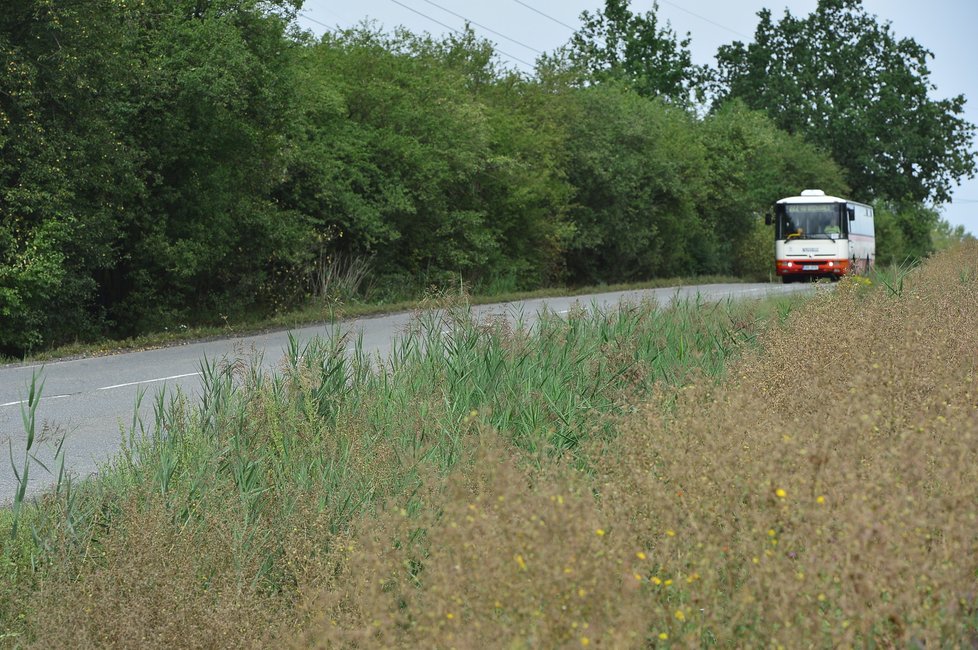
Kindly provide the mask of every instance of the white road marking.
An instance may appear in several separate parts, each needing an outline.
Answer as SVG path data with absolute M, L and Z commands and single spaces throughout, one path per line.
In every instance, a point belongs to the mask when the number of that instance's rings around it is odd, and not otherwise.
M 47 396 L 42 396 L 39 400 L 51 400 L 60 399 L 70 397 L 72 396 L 68 394 L 63 395 Z M 4 407 L 15 406 L 28 403 L 28 400 L 22 400 L 0 404 L 0 407 Z
M 150 383 L 155 383 L 170 380 L 184 378 L 194 376 L 201 376 L 201 372 L 196 372 L 179 375 L 132 382 L 97 388 L 97 390 L 103 391 Z

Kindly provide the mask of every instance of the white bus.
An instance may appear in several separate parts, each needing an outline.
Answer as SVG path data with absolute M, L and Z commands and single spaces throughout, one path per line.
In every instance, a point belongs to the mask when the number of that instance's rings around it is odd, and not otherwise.
M 777 201 L 774 212 L 776 273 L 784 283 L 821 278 L 836 280 L 849 272 L 863 272 L 872 267 L 875 259 L 875 237 L 874 212 L 871 206 L 827 195 L 822 190 L 804 190 L 800 196 L 789 197 Z M 766 220 L 768 226 L 773 222 L 769 213 Z

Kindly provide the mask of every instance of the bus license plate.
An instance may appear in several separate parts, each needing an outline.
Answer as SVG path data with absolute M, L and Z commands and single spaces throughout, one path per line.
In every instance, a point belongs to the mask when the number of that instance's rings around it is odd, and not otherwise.
M 802 270 L 805 271 L 817 271 L 819 267 L 816 265 L 803 265 Z

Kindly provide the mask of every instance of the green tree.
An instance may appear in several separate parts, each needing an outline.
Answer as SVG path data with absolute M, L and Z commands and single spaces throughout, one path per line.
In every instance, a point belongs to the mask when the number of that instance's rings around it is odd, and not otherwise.
M 285 35 L 296 3 L 255 0 L 147 0 L 138 4 L 101 0 L 65 3 L 52 0 L 11 0 L 0 14 L 0 212 L 0 347 L 13 351 L 111 332 L 127 334 L 206 314 L 210 318 L 282 293 L 276 269 L 291 256 L 302 230 L 269 199 L 269 190 L 281 169 L 283 133 L 289 128 L 291 40 Z
M 296 262 L 295 246 L 305 233 L 301 223 L 270 200 L 271 191 L 284 168 L 284 139 L 291 126 L 294 85 L 290 79 L 293 47 L 286 36 L 292 3 L 226 0 L 147 1 L 121 15 L 129 39 L 126 53 L 133 62 L 133 75 L 127 87 L 132 118 L 127 137 L 143 155 L 144 192 L 131 200 L 121 227 L 118 278 L 109 299 L 111 313 L 123 334 L 194 320 L 212 320 L 253 307 L 275 307 L 293 294 L 286 271 Z
M 128 147 L 119 127 L 126 121 L 118 109 L 119 89 L 125 87 L 127 63 L 121 52 L 124 35 L 110 3 L 62 3 L 40 0 L 13 0 L 0 15 L 0 295 L 0 348 L 15 354 L 42 344 L 54 344 L 94 335 L 105 325 L 97 277 L 109 274 L 116 260 L 117 217 L 129 195 L 138 191 L 138 155 Z
M 695 120 L 686 112 L 654 99 L 646 98 L 613 82 L 574 92 L 562 116 L 568 130 L 566 161 L 567 179 L 576 190 L 570 215 L 576 231 L 566 260 L 573 281 L 581 283 L 617 282 L 657 276 L 713 272 L 718 264 L 717 243 L 708 213 L 695 210 L 706 178 L 706 157 L 695 130 Z
M 943 219 L 939 219 L 932 231 L 931 238 L 934 250 L 937 251 L 948 249 L 959 243 L 975 239 L 974 235 L 966 231 L 963 225 L 952 226 L 949 222 Z
M 907 261 L 919 260 L 932 253 L 935 249 L 931 234 L 941 224 L 939 213 L 934 209 L 914 203 L 878 202 L 876 206 L 876 219 L 877 241 L 876 263 L 884 265 L 901 264 Z
M 402 32 L 388 36 L 368 27 L 328 35 L 303 54 L 300 89 L 301 127 L 293 146 L 287 175 L 277 191 L 281 203 L 302 214 L 318 235 L 310 241 L 320 252 L 315 259 L 370 258 L 377 278 L 377 289 L 393 297 L 409 296 L 427 284 L 440 284 L 459 277 L 475 285 L 515 288 L 534 288 L 557 275 L 569 232 L 564 215 L 568 191 L 553 153 L 558 130 L 547 116 L 545 95 L 517 76 L 496 71 L 491 48 L 468 33 L 439 41 Z
M 780 198 L 797 194 L 804 188 L 819 188 L 830 194 L 845 196 L 848 191 L 841 168 L 826 154 L 796 135 L 780 130 L 763 112 L 750 110 L 740 101 L 734 100 L 724 104 L 703 119 L 698 128 L 709 165 L 709 176 L 700 212 L 708 214 L 720 247 L 719 258 L 725 262 L 720 270 L 753 277 L 766 277 L 773 268 L 773 234 L 761 217 Z
M 329 252 L 372 257 L 378 274 L 388 278 L 387 285 L 404 288 L 406 278 L 438 282 L 450 273 L 468 276 L 484 268 L 498 251 L 499 243 L 488 234 L 486 210 L 479 202 L 477 180 L 488 162 L 490 133 L 483 106 L 474 100 L 463 76 L 418 54 L 415 38 L 406 33 L 389 36 L 367 29 L 329 34 L 308 54 L 303 66 L 302 131 L 280 193 L 284 202 L 305 214 Z
M 627 0 L 606 0 L 604 8 L 601 12 L 582 11 L 580 29 L 573 35 L 567 47 L 567 56 L 571 64 L 584 75 L 583 82 L 617 80 L 644 97 L 658 97 L 682 105 L 688 105 L 706 77 L 705 69 L 692 63 L 689 47 L 690 39 L 688 35 L 680 41 L 669 25 L 661 28 L 657 17 L 658 5 L 654 1 L 651 10 L 639 15 L 629 10 Z
M 948 201 L 953 184 L 976 173 L 976 161 L 971 150 L 976 128 L 962 117 L 965 103 L 963 94 L 949 99 L 932 99 L 927 60 L 934 55 L 910 38 L 896 38 L 888 24 L 867 13 L 859 0 L 819 0 L 816 10 L 806 18 L 796 18 L 788 12 L 776 23 L 769 10 L 761 10 L 752 44 L 737 42 L 720 47 L 717 55 L 719 78 L 718 103 L 737 97 L 752 108 L 765 111 L 782 129 L 802 135 L 810 142 L 827 150 L 844 169 L 855 199 L 869 201 L 879 198 L 902 202 Z

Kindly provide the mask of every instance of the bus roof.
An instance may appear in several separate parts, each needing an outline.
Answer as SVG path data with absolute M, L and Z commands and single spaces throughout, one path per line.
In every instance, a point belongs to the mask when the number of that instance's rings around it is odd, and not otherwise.
M 865 205 L 858 202 L 833 196 L 827 195 L 821 190 L 804 190 L 799 196 L 789 197 L 777 201 L 776 204 L 813 204 L 836 203 L 846 203 L 860 205 Z

